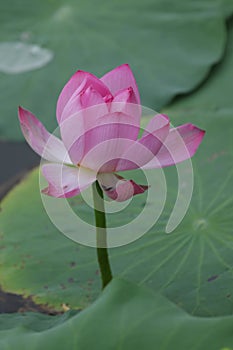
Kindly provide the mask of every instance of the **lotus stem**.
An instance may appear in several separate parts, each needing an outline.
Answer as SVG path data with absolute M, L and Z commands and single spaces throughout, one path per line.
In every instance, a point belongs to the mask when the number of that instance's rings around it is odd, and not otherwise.
M 107 244 L 106 216 L 105 215 L 104 199 L 103 192 L 97 180 L 92 186 L 93 193 L 94 211 L 95 215 L 96 233 L 96 238 L 97 254 L 98 262 L 100 270 L 102 283 L 102 289 L 104 289 L 108 283 L 112 280 L 112 274 L 108 255 Z

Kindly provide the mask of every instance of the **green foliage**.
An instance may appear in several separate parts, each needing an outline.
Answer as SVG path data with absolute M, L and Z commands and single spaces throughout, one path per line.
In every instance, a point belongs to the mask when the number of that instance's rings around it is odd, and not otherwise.
M 232 275 L 233 225 L 232 170 L 233 102 L 232 98 L 233 26 L 230 22 L 227 49 L 223 60 L 212 71 L 208 79 L 192 94 L 176 100 L 163 111 L 169 115 L 175 126 L 187 122 L 192 122 L 207 131 L 203 143 L 193 161 L 195 184 L 190 208 L 182 223 L 170 234 L 165 234 L 165 228 L 177 195 L 177 177 L 175 168 L 165 169 L 168 193 L 165 207 L 158 221 L 145 236 L 132 244 L 110 250 L 111 259 L 114 275 L 129 279 L 132 283 L 117 278 L 100 295 L 100 281 L 95 250 L 73 242 L 60 233 L 50 221 L 42 205 L 36 169 L 11 191 L 1 204 L 0 227 L 0 284 L 4 290 L 32 297 L 34 301 L 61 310 L 63 304 L 80 311 L 69 311 L 63 315 L 51 316 L 33 313 L 0 315 L 0 350 L 28 349 L 96 349 L 107 350 L 116 349 L 233 350 L 233 282 Z M 143 3 L 128 1 L 101 1 L 102 6 L 95 8 L 82 2 L 43 1 L 30 7 L 28 0 L 18 3 L 12 0 L 1 4 L 0 19 L 3 30 L 0 34 L 0 41 L 25 40 L 53 51 L 54 59 L 41 69 L 15 75 L 1 74 L 1 106 L 0 137 L 21 138 L 14 113 L 17 104 L 21 103 L 40 115 L 50 129 L 55 127 L 54 107 L 57 96 L 68 75 L 79 67 L 100 75 L 115 65 L 128 61 L 134 70 L 142 93 L 142 102 L 155 107 L 164 106 L 177 93 L 190 91 L 202 81 L 212 64 L 221 58 L 225 43 L 224 17 L 229 17 L 233 10 L 232 0 L 219 1 L 148 1 Z M 113 226 L 129 222 L 141 211 L 147 195 L 136 197 L 120 215 L 107 215 L 108 225 Z M 75 213 L 88 222 L 93 221 L 93 212 L 81 197 L 70 199 L 70 204 Z M 9 27 L 13 2 L 19 18 Z M 157 196 L 158 203 L 162 200 L 155 170 L 155 180 L 151 185 L 158 189 Z M 139 181 L 144 179 L 141 173 L 133 172 L 128 175 Z M 86 16 L 89 6 L 94 9 Z
M 177 350 L 185 349 L 200 350 L 208 349 L 215 350 L 230 350 L 233 343 L 233 317 L 203 318 L 191 316 L 181 310 L 164 297 L 157 295 L 146 289 L 121 280 L 113 280 L 96 302 L 84 311 L 78 314 L 68 313 L 54 317 L 37 314 L 17 314 L 0 316 L 0 344 L 1 350 L 12 350 L 17 349 L 32 350 L 47 349 L 51 350 L 78 349 L 113 350 L 118 349 L 133 350 L 150 349 Z
M 143 104 L 158 109 L 166 104 L 177 94 L 191 91 L 205 78 L 211 66 L 221 58 L 224 52 L 226 37 L 225 20 L 233 11 L 231 1 L 209 0 L 202 1 L 172 0 L 147 0 L 143 2 L 130 0 L 96 1 L 71 0 L 67 1 L 50 1 L 44 0 L 32 3 L 28 0 L 11 0 L 0 4 L 0 43 L 13 43 L 14 48 L 0 45 L 0 112 L 0 137 L 6 139 L 22 139 L 16 115 L 17 106 L 21 105 L 33 111 L 46 125 L 51 131 L 56 127 L 55 114 L 55 105 L 59 92 L 68 78 L 78 69 L 90 71 L 100 76 L 114 67 L 123 63 L 130 63 L 138 82 Z M 16 75 L 6 73 L 19 71 L 23 72 Z M 31 70 L 42 65 L 41 69 Z M 44 48 L 51 51 L 40 51 Z M 28 44 L 33 46 L 23 47 Z

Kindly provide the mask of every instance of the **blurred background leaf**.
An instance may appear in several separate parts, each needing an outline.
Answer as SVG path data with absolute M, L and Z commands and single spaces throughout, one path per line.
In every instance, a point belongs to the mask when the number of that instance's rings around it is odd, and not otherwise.
M 87 70 L 99 76 L 123 63 L 129 63 L 134 71 L 140 90 L 143 104 L 151 108 L 159 109 L 170 101 L 175 95 L 193 90 L 206 77 L 212 65 L 221 59 L 224 52 L 226 37 L 225 21 L 233 11 L 233 7 L 230 1 L 210 0 L 198 1 L 174 0 L 147 0 L 143 2 L 132 0 L 118 0 L 110 1 L 102 0 L 97 3 L 93 0 L 89 1 L 73 0 L 66 1 L 44 0 L 39 2 L 26 0 L 19 1 L 11 0 L 0 4 L 0 21 L 1 25 L 0 38 L 0 139 L 23 140 L 18 124 L 16 111 L 19 104 L 33 111 L 51 131 L 56 127 L 55 106 L 58 94 L 69 77 L 78 69 Z M 42 65 L 41 69 L 31 70 Z M 21 71 L 20 74 L 8 74 Z M 4 47 L 8 47 L 6 54 Z
M 229 117 L 229 127 L 232 127 L 233 109 L 233 66 L 233 20 L 230 20 L 228 27 L 228 40 L 225 54 L 223 59 L 212 71 L 210 76 L 203 86 L 195 91 L 195 93 L 190 94 L 182 98 L 178 98 L 169 106 L 163 109 L 164 113 L 172 114 L 174 121 L 177 116 L 187 120 L 193 120 L 196 118 L 203 120 L 204 123 L 206 119 L 211 119 L 213 123 L 218 124 L 220 132 L 224 132 L 222 124 L 222 118 Z M 221 144 L 220 139 L 219 141 L 219 147 Z

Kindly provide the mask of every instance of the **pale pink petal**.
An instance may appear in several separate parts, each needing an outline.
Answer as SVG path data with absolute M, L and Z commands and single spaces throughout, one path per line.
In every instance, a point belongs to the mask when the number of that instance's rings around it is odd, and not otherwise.
M 155 131 L 160 129 L 164 127 L 165 126 L 167 126 L 170 122 L 169 117 L 164 114 L 158 114 L 151 118 L 150 120 L 146 127 L 144 128 L 142 136 L 143 137 L 147 135 L 155 132 Z
M 90 86 L 85 90 L 78 94 L 74 94 L 70 99 L 64 108 L 61 116 L 60 123 L 60 127 L 62 127 L 62 122 L 68 118 L 74 115 L 78 118 L 96 119 L 97 117 L 102 116 L 108 113 L 108 107 L 100 93 Z M 97 108 L 88 108 L 95 106 Z
M 133 125 L 139 127 L 140 121 L 141 106 L 127 102 L 129 101 L 133 102 L 134 100 L 133 96 L 134 94 L 131 88 L 121 91 L 111 103 L 103 103 L 103 99 L 101 95 L 90 86 L 88 89 L 77 96 L 71 98 L 65 107 L 60 122 L 60 128 L 62 139 L 67 149 L 70 149 L 73 144 L 77 141 L 79 137 L 89 130 L 94 128 L 96 126 L 112 123 L 121 123 Z M 138 130 L 134 128 L 135 132 L 130 137 L 136 140 L 138 135 Z
M 140 123 L 141 106 L 134 104 L 135 98 L 132 88 L 128 88 L 118 93 L 116 97 L 110 102 L 104 102 L 101 95 L 91 87 L 90 87 L 76 96 L 72 96 L 71 98 L 64 108 L 60 123 L 60 128 L 62 139 L 67 149 L 70 149 L 71 147 L 84 133 L 97 126 L 113 123 L 130 124 L 139 127 Z M 138 135 L 138 131 L 135 127 L 133 134 L 129 137 L 136 140 Z
M 80 94 L 81 107 L 84 109 L 92 106 L 102 104 L 106 105 L 101 94 L 91 86 L 90 86 Z M 106 110 L 107 112 L 107 107 Z
M 140 117 L 138 112 L 138 108 L 140 108 L 140 106 L 131 104 L 131 106 L 128 105 L 127 108 L 129 108 L 132 110 L 134 110 L 135 114 L 126 114 L 122 112 L 118 112 L 110 113 L 103 115 L 96 119 L 96 125 L 101 125 L 114 123 L 125 124 L 130 125 L 135 127 L 135 132 L 131 135 L 130 136 L 131 139 L 137 140 L 138 136 L 138 131 L 140 127 Z M 118 104 L 117 102 L 119 108 L 121 108 L 120 103 Z M 93 124 L 92 127 L 94 126 Z
M 204 136 L 205 131 L 200 129 L 194 125 L 190 124 L 184 124 L 184 125 L 171 129 L 168 136 L 159 151 L 155 157 L 142 168 L 148 169 L 164 167 L 176 164 L 190 158 L 194 155 Z
M 118 202 L 126 201 L 127 200 L 135 195 L 144 193 L 148 188 L 148 186 L 144 185 L 140 185 L 136 184 L 133 180 L 127 180 L 116 174 L 99 174 L 97 178 L 105 194 L 110 198 Z
M 33 150 L 45 159 L 51 161 L 57 161 L 62 162 L 71 163 L 69 156 L 65 147 L 61 140 L 56 137 L 48 132 L 39 120 L 29 111 L 20 107 L 19 107 L 18 111 L 18 115 L 22 132 L 26 140 Z
M 65 146 L 69 153 L 72 160 L 75 164 L 79 163 L 84 155 L 86 154 L 85 145 L 87 139 L 87 144 L 95 145 L 98 141 L 101 142 L 110 138 L 115 139 L 121 137 L 132 140 L 137 140 L 139 129 L 139 125 L 135 127 L 135 122 L 132 117 L 121 113 L 107 114 L 103 116 L 97 114 L 102 111 L 97 105 L 72 116 L 62 122 L 60 126 L 61 136 Z
M 124 113 L 121 115 L 121 119 L 123 119 L 124 115 L 130 116 L 133 124 L 137 126 L 140 125 L 141 111 L 141 105 L 135 103 L 137 103 L 137 102 L 135 94 L 131 86 L 127 88 L 119 91 L 115 96 L 110 104 L 110 112 L 113 113 Z
M 113 98 L 112 101 L 117 102 L 134 103 L 136 103 L 136 97 L 133 88 L 130 86 L 128 86 L 128 87 L 118 91 L 117 92 Z
M 88 169 L 77 167 L 68 166 L 61 164 L 52 163 L 50 164 L 44 164 L 42 167 L 42 173 L 48 182 L 48 187 L 42 190 L 43 193 L 53 197 L 62 198 L 67 198 L 72 197 L 77 195 L 91 185 L 96 179 L 96 173 Z
M 115 94 L 120 90 L 127 89 L 125 88 L 132 87 L 134 92 L 134 93 L 136 97 L 136 103 L 140 105 L 140 97 L 137 85 L 133 74 L 128 64 L 124 64 L 118 67 L 117 67 L 103 76 L 101 80 L 110 90 L 113 95 L 117 95 Z
M 73 95 L 74 94 L 78 95 L 81 91 L 85 91 L 89 86 L 91 86 L 97 91 L 101 94 L 102 97 L 106 96 L 111 94 L 109 90 L 102 81 L 95 76 L 87 72 L 86 72 L 79 70 L 73 75 L 64 87 L 59 96 L 57 104 L 57 117 L 58 123 L 60 122 L 63 111 L 66 105 L 70 99 Z
M 149 123 L 145 129 L 141 138 L 130 146 L 123 154 L 116 167 L 116 171 L 120 171 L 129 170 L 137 168 L 140 168 L 151 160 L 159 151 L 168 135 L 169 131 L 170 125 L 169 119 L 165 116 L 161 115 L 156 115 Z
M 106 122 L 106 124 L 100 125 L 93 128 L 84 133 L 82 136 L 75 140 L 73 142 L 69 149 L 69 154 L 74 164 L 81 164 L 86 167 L 93 169 L 97 169 L 96 167 L 101 161 L 103 165 L 107 160 L 114 160 L 115 162 L 120 158 L 122 154 L 132 143 L 137 136 L 139 131 L 139 127 L 123 123 Z M 111 171 L 114 170 L 113 163 L 111 167 L 107 170 Z M 67 139 L 69 135 L 67 128 Z M 82 160 L 85 156 L 85 161 Z

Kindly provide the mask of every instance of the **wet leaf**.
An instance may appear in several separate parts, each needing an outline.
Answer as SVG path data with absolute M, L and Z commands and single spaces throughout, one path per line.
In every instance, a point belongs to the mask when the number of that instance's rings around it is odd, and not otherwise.
M 0 45 L 0 72 L 11 74 L 15 74 L 33 70 L 39 68 L 43 67 L 51 61 L 53 57 L 53 53 L 48 49 L 42 48 L 37 45 L 31 45 L 21 42 L 2 42 Z
M 27 50 L 22 53 L 27 57 L 23 64 L 18 61 L 19 57 L 17 49 L 13 58 L 14 50 L 7 54 L 9 60 L 4 59 L 0 82 L 0 138 L 23 139 L 16 116 L 18 104 L 33 111 L 47 126 L 52 131 L 56 127 L 55 114 L 55 106 L 58 95 L 68 78 L 78 69 L 87 70 L 99 76 L 123 63 L 129 63 L 134 71 L 139 87 L 143 104 L 158 110 L 172 99 L 177 94 L 192 90 L 205 78 L 212 65 L 220 60 L 223 55 L 226 41 L 225 18 L 231 14 L 233 10 L 230 1 L 211 0 L 199 1 L 147 0 L 143 2 L 131 0 L 100 1 L 97 6 L 94 0 L 86 2 L 80 0 L 58 1 L 41 1 L 31 6 L 28 0 L 11 0 L 0 4 L 0 20 L 1 26 L 0 43 L 9 42 L 11 46 L 16 42 Z M 31 71 L 39 62 L 29 59 L 27 49 L 32 46 L 43 53 L 43 68 Z M 55 57 L 49 64 L 44 65 L 51 57 L 51 51 Z M 17 76 L 6 73 L 20 72 Z
M 196 350 L 228 350 L 232 349 L 233 339 L 233 317 L 204 318 L 194 317 L 181 310 L 165 298 L 148 290 L 121 280 L 114 280 L 102 294 L 94 304 L 81 313 L 76 314 L 72 312 L 53 317 L 39 314 L 16 314 L 0 316 L 0 345 L 2 350 L 13 350 L 17 348 L 22 348 L 26 350 L 46 348 L 50 350 L 77 349 L 93 349 L 110 350 L 117 349 L 137 350 L 141 349 L 150 350 L 154 348 L 167 350 L 172 349 L 177 350 L 189 348 Z

